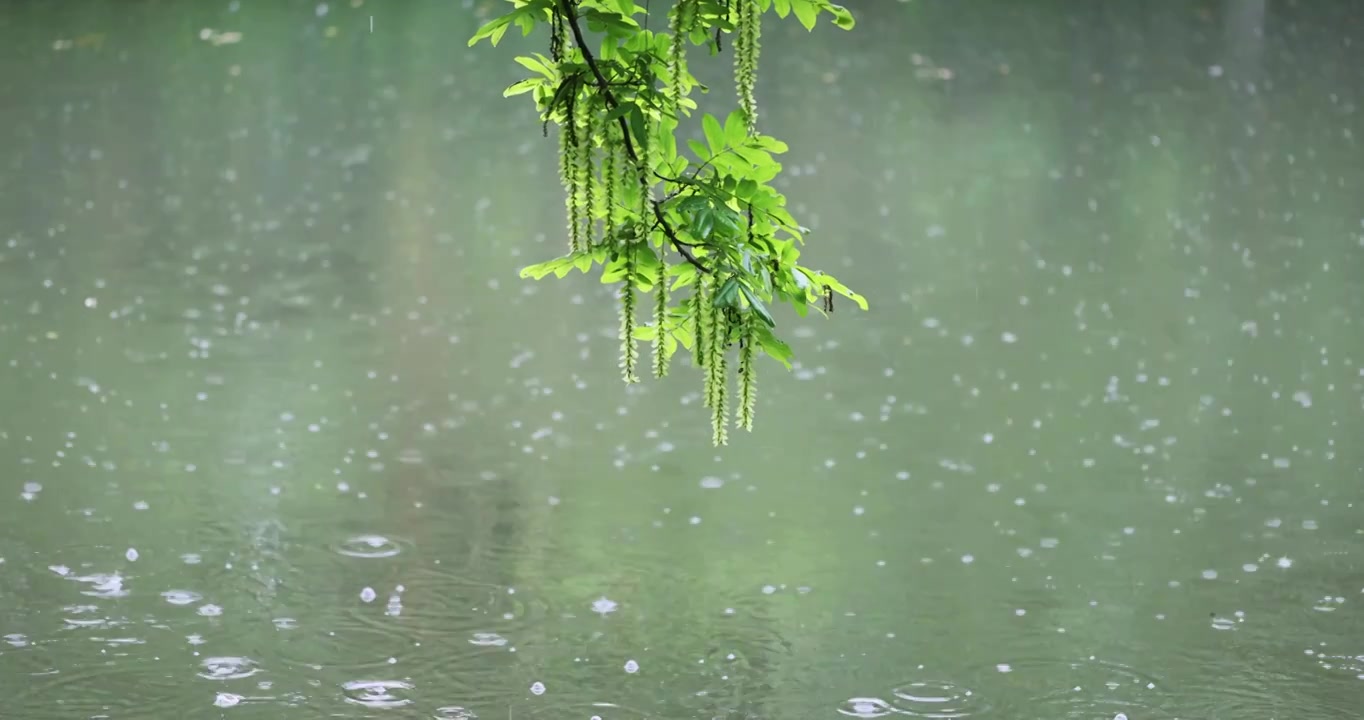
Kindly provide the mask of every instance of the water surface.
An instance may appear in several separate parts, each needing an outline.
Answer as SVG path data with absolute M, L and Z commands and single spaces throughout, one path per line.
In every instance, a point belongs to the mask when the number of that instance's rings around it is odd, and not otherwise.
M 857 31 L 767 24 L 759 89 L 764 129 L 790 142 L 785 191 L 814 234 L 806 253 L 871 298 L 870 314 L 839 307 L 831 319 L 781 318 L 801 361 L 793 372 L 763 364 L 757 430 L 714 450 L 693 371 L 626 389 L 617 381 L 614 305 L 596 280 L 520 281 L 516 271 L 565 247 L 554 152 L 527 103 L 500 99 L 530 41 L 466 49 L 465 38 L 499 3 L 112 2 L 15 3 L 0 12 L 0 260 L 0 630 L 0 715 L 27 718 L 838 718 L 1349 718 L 1364 699 L 1364 486 L 1364 391 L 1361 43 L 1351 3 L 1258 1 L 1115 3 L 854 3 Z M 696 65 L 714 89 L 705 107 L 728 108 L 728 56 Z

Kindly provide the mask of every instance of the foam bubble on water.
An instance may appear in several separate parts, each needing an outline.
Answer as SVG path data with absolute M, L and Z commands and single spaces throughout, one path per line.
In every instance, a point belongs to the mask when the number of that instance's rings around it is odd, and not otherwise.
M 530 692 L 534 695 L 538 696 L 543 695 L 546 691 L 546 687 L 541 681 L 535 681 L 530 687 Z
M 640 667 L 636 661 L 631 659 L 625 663 L 624 668 L 625 672 L 632 674 L 639 672 Z

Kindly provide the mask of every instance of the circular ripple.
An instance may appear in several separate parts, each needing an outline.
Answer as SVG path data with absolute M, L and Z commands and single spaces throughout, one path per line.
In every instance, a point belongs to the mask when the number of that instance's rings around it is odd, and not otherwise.
M 607 702 L 588 702 L 586 703 L 548 704 L 537 707 L 528 713 L 532 718 L 547 715 L 553 718 L 579 718 L 605 720 L 620 720 L 644 718 L 649 717 L 643 711 L 615 703 Z
M 252 676 L 260 671 L 253 660 L 243 657 L 221 656 L 205 658 L 201 663 L 203 670 L 197 673 L 199 677 L 215 680 L 233 680 Z
M 859 718 L 880 718 L 895 714 L 899 711 L 889 703 L 878 698 L 858 697 L 846 701 L 836 710 L 842 715 Z
M 417 661 L 424 655 L 431 655 L 439 649 L 434 643 L 425 648 L 417 648 L 412 641 L 393 632 L 375 628 L 359 627 L 314 628 L 310 626 L 302 626 L 280 636 L 275 655 L 288 666 L 317 670 L 323 668 L 357 674 L 372 672 L 389 665 L 389 657 L 401 657 L 409 661 Z
M 478 717 L 471 710 L 458 706 L 445 706 L 437 709 L 432 717 L 435 720 L 474 720 Z
M 896 699 L 895 706 L 903 714 L 917 717 L 936 718 L 964 718 L 981 711 L 977 708 L 978 696 L 972 691 L 946 682 L 913 682 L 896 689 L 892 693 Z
M 1143 719 L 1158 720 L 1175 717 L 1163 709 L 1170 704 L 1161 680 L 1122 663 L 1092 657 L 1079 660 L 1045 659 L 1025 659 L 995 666 L 991 671 L 1007 678 L 1010 683 L 1029 690 L 1027 704 L 1037 709 L 1039 716 L 1077 719 L 1112 718 L 1120 714 Z M 1034 688 L 1052 688 L 1039 695 Z
M 348 609 L 343 622 L 348 627 L 365 627 L 391 634 L 401 635 L 415 642 L 437 638 L 449 640 L 472 640 L 472 644 L 497 647 L 490 634 L 495 633 L 514 645 L 519 632 L 555 616 L 542 594 L 531 588 L 519 588 L 513 592 L 506 587 L 472 582 L 434 568 L 423 568 L 404 573 L 400 613 L 392 614 L 376 606 L 357 603 Z
M 403 544 L 398 541 L 381 535 L 371 534 L 363 534 L 350 537 L 333 547 L 336 552 L 346 556 L 360 558 L 385 558 L 398 555 L 403 550 Z
M 173 716 L 186 702 L 183 679 L 154 661 L 126 658 L 74 665 L 68 657 L 60 671 L 53 669 L 43 673 L 6 673 L 6 680 L 16 680 L 4 694 L 3 716 L 30 720 L 63 720 L 67 718 L 106 717 L 150 717 Z
M 347 702 L 377 709 L 388 709 L 401 707 L 412 704 L 412 699 L 403 697 L 403 694 L 414 689 L 412 684 L 401 681 L 389 681 L 365 680 L 344 683 L 342 687 L 345 692 L 345 698 Z

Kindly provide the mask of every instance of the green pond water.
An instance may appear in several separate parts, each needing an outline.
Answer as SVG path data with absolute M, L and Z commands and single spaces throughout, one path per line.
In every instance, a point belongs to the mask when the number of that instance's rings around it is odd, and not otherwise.
M 515 53 L 543 49 L 543 36 L 468 49 L 466 38 L 501 2 L 176 2 L 11 2 L 0 9 L 0 609 L 0 717 L 19 720 L 218 718 L 804 719 L 851 717 L 1326 720 L 1364 713 L 1364 123 L 1364 40 L 1355 3 L 1264 0 L 1121 2 L 852 2 L 856 31 L 767 20 L 758 93 L 764 130 L 790 142 L 782 188 L 813 233 L 805 255 L 870 298 L 871 313 L 840 305 L 829 319 L 777 315 L 800 360 L 792 371 L 762 363 L 757 428 L 713 449 L 697 374 L 682 361 L 667 380 L 626 388 L 618 381 L 615 303 L 595 278 L 521 281 L 517 270 L 566 248 L 555 152 L 527 99 L 500 96 L 522 74 Z M 694 70 L 713 87 L 702 109 L 728 113 L 730 57 L 697 57 Z

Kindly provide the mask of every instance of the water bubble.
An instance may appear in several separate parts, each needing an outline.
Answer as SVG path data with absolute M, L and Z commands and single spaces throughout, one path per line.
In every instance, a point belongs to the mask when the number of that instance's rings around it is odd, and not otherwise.
M 536 696 L 542 695 L 546 692 L 546 688 L 544 684 L 539 681 L 535 681 L 530 687 L 530 692 Z
M 216 605 L 209 603 L 198 608 L 197 613 L 202 616 L 209 617 L 214 617 L 221 616 L 223 612 L 222 608 Z
M 377 709 L 397 708 L 411 704 L 412 700 L 394 692 L 413 690 L 413 685 L 400 681 L 384 681 L 370 680 L 368 681 L 351 681 L 341 685 L 345 693 L 347 702 Z
M 705 489 L 718 489 L 724 486 L 724 480 L 720 478 L 712 476 L 708 476 L 701 479 L 700 486 Z
M 447 706 L 436 709 L 433 720 L 475 720 L 476 716 L 472 711 L 459 706 Z
M 370 534 L 368 535 L 360 535 L 349 538 L 335 548 L 337 552 L 343 555 L 360 558 L 383 558 L 395 556 L 402 550 L 399 544 L 392 540 L 383 536 Z
M 374 589 L 368 586 L 363 588 L 360 593 L 360 597 L 363 602 L 368 603 L 373 602 L 376 598 L 376 593 Z
M 248 677 L 259 672 L 253 660 L 243 657 L 224 656 L 205 658 L 201 663 L 203 670 L 196 675 L 207 679 L 220 680 L 230 680 Z
M 597 613 L 604 616 L 618 609 L 618 603 L 603 596 L 593 601 L 592 606 L 592 610 Z
M 640 668 L 639 664 L 635 660 L 631 659 L 626 662 L 624 666 L 625 672 L 633 674 L 638 672 Z
M 127 560 L 131 562 L 135 562 L 139 557 L 138 551 L 134 548 L 130 548 L 124 553 Z

